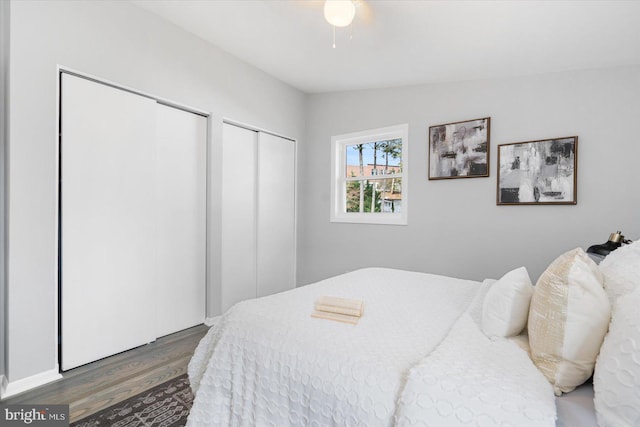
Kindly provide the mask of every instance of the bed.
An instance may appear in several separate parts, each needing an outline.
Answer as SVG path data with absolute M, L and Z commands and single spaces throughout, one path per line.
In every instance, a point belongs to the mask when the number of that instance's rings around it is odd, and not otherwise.
M 189 376 L 195 397 L 187 425 L 192 426 L 443 426 L 468 425 L 571 426 L 578 420 L 596 425 L 593 404 L 593 389 L 589 384 L 557 398 L 559 383 L 552 382 L 534 362 L 530 349 L 522 343 L 522 336 L 514 338 L 488 337 L 482 326 L 487 295 L 497 287 L 495 280 L 473 281 L 422 273 L 380 268 L 367 268 L 331 278 L 286 292 L 236 304 L 215 323 L 199 345 L 189 365 Z M 327 295 L 364 301 L 364 312 L 355 325 L 311 317 L 315 301 Z

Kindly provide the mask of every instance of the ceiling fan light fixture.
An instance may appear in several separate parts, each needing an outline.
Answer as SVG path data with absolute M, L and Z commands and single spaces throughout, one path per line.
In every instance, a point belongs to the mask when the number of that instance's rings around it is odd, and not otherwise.
M 355 6 L 352 0 L 326 0 L 324 6 L 324 16 L 327 21 L 328 22 L 335 27 L 345 27 L 351 24 L 355 16 Z

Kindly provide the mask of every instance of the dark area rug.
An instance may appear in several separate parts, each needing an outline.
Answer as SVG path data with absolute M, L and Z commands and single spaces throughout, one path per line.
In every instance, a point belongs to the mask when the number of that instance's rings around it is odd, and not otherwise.
M 72 427 L 176 427 L 185 425 L 193 400 L 193 395 L 191 391 L 187 375 L 184 374 L 119 403 L 71 424 Z

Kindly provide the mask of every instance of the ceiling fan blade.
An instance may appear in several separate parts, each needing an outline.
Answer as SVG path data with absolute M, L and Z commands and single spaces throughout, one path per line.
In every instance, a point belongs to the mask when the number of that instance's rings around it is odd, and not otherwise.
M 374 20 L 374 16 L 373 11 L 371 6 L 368 1 L 362 0 L 353 0 L 353 2 L 356 7 L 356 20 L 363 23 L 367 25 L 371 24 Z

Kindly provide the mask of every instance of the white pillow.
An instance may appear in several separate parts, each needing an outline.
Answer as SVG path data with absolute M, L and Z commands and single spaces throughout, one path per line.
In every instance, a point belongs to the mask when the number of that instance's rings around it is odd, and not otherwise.
M 483 306 L 482 329 L 487 337 L 509 337 L 517 335 L 525 328 L 528 317 L 530 303 L 534 288 L 525 267 L 521 267 L 506 273 L 503 277 L 493 284 L 484 299 Z
M 614 304 L 610 327 L 599 354 L 595 368 L 594 381 L 594 401 L 598 423 L 601 427 L 634 426 L 640 426 L 640 288 L 632 293 L 621 297 Z
M 603 279 L 597 265 L 586 254 L 582 249 L 577 248 L 558 257 L 543 273 L 536 284 L 532 298 L 528 321 L 528 329 L 532 360 L 553 386 L 556 395 L 568 392 L 584 382 L 591 376 L 598 353 L 610 321 L 610 304 L 602 285 Z
M 604 286 L 607 293 L 612 304 L 622 295 L 627 294 L 640 287 L 640 241 L 636 241 L 628 245 L 625 245 L 610 253 L 600 264 L 600 269 L 604 277 Z

